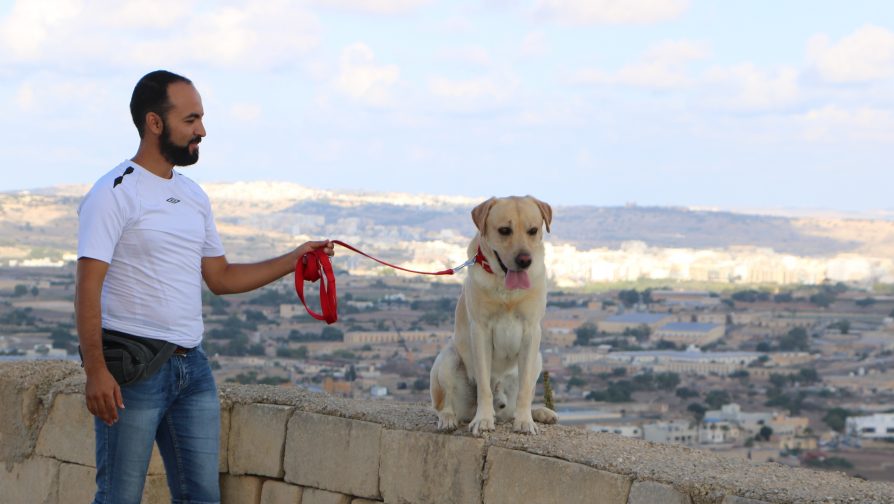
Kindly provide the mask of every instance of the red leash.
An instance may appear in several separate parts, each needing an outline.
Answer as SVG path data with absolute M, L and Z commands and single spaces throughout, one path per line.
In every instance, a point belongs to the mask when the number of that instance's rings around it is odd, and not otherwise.
M 337 321 L 337 307 L 336 282 L 330 259 L 322 249 L 317 249 L 306 254 L 296 263 L 295 276 L 295 287 L 296 293 L 308 312 L 313 318 L 331 324 Z M 476 256 L 455 268 L 434 272 L 425 272 L 408 269 L 385 262 L 341 241 L 333 240 L 331 242 L 342 246 L 388 267 L 411 273 L 429 275 L 452 275 L 463 268 L 478 262 L 486 261 L 480 251 Z M 320 295 L 322 314 L 316 313 L 307 306 L 304 294 L 304 280 L 312 282 L 320 281 Z

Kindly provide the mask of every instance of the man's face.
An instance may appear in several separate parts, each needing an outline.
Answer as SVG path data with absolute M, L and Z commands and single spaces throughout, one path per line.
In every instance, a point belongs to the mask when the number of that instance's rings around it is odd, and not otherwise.
M 199 149 L 198 145 L 206 134 L 202 120 L 204 113 L 200 96 L 192 85 L 184 82 L 177 82 L 168 86 L 168 96 L 172 107 L 162 119 L 163 130 L 159 140 L 159 147 L 162 155 L 170 163 L 176 166 L 187 166 L 196 163 L 199 157 Z

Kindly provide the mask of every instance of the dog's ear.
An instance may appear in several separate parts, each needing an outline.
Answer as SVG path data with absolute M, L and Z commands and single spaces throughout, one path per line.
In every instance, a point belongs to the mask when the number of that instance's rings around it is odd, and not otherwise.
M 490 210 L 496 201 L 496 197 L 492 197 L 474 208 L 471 213 L 473 221 L 481 234 L 485 234 L 486 230 L 486 220 Z
M 529 196 L 537 205 L 539 209 L 546 227 L 546 231 L 550 233 L 550 226 L 552 218 L 552 209 L 550 205 L 536 198 Z

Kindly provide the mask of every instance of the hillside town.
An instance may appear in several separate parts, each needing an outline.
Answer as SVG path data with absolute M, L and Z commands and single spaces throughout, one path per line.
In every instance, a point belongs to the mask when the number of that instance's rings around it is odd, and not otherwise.
M 663 443 L 676 443 L 747 459 L 843 471 L 868 479 L 894 481 L 894 412 L 894 294 L 890 288 L 826 282 L 811 286 L 760 288 L 734 285 L 725 290 L 697 290 L 690 284 L 669 281 L 665 286 L 566 289 L 554 284 L 549 292 L 542 347 L 544 370 L 549 372 L 549 390 L 538 384 L 538 401 L 548 394 L 560 416 L 560 424 Z M 339 321 L 331 326 L 310 318 L 296 297 L 291 277 L 249 294 L 221 297 L 205 292 L 206 347 L 219 382 L 299 387 L 339 396 L 419 403 L 429 402 L 429 371 L 436 355 L 453 335 L 453 312 L 461 285 L 404 274 L 357 275 L 338 269 Z M 78 359 L 73 313 L 74 265 L 70 260 L 60 267 L 19 266 L 0 269 L 0 359 Z

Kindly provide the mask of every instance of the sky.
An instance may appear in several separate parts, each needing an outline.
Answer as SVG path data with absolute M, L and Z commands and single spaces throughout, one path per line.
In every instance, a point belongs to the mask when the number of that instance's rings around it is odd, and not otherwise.
M 199 182 L 284 181 L 321 189 L 401 192 L 472 196 L 531 194 L 555 205 L 649 205 L 731 209 L 828 209 L 863 212 L 894 211 L 894 2 L 883 0 L 750 0 L 745 2 L 692 0 L 243 0 L 221 1 L 147 0 L 0 0 L 0 192 L 67 184 L 89 184 L 136 152 L 139 140 L 127 108 L 134 84 L 147 72 L 162 68 L 190 77 L 203 98 L 206 132 L 199 163 L 182 171 Z

